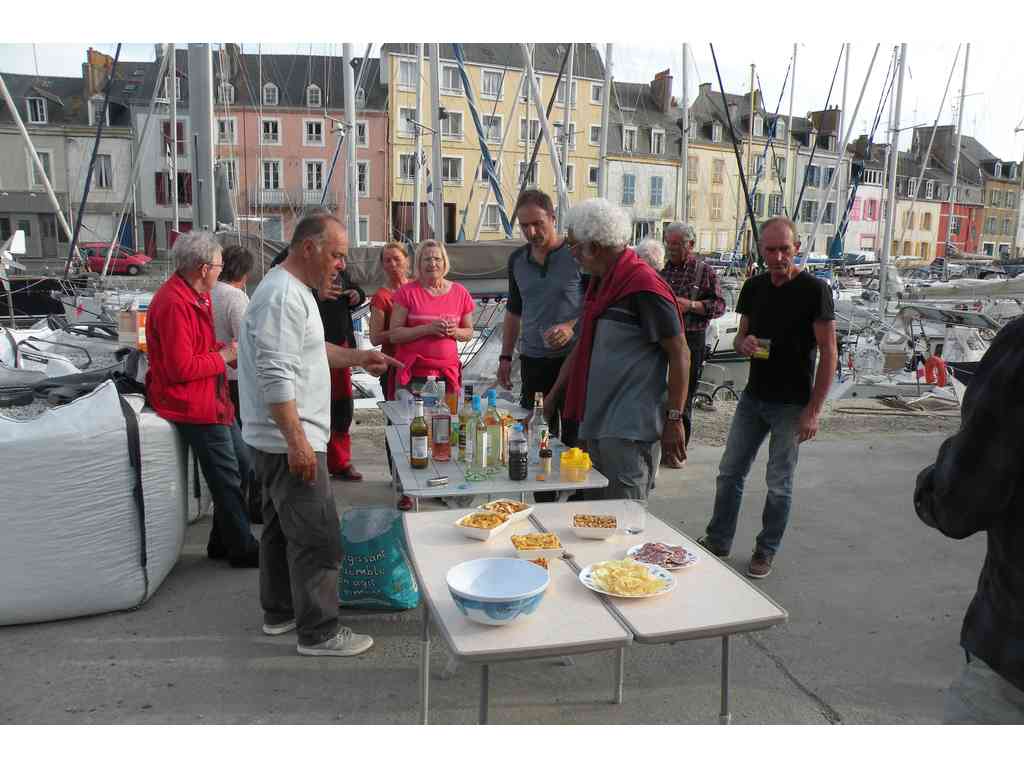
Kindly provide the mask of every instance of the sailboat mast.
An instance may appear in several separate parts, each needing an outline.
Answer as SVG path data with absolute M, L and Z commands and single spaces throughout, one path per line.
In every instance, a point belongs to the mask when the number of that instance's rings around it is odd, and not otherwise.
M 876 222 L 875 243 L 875 249 L 880 259 L 883 245 L 881 238 L 883 223 L 886 217 L 888 195 L 887 194 L 887 181 L 886 185 L 881 188 L 879 202 L 879 214 Z M 890 141 L 886 145 L 883 162 L 883 166 L 887 174 L 888 171 L 891 143 Z M 894 100 L 890 97 L 888 109 L 888 124 L 891 132 L 893 124 L 893 110 Z
M 949 242 L 953 218 L 956 209 L 957 197 L 958 171 L 960 155 L 962 132 L 962 124 L 969 58 L 970 43 L 966 44 L 962 86 L 959 103 L 954 151 L 953 170 L 953 177 L 950 192 L 950 212 L 947 218 L 946 245 L 945 256 L 943 260 L 943 279 L 948 281 L 949 271 L 948 265 L 950 253 Z M 970 227 L 969 220 L 966 226 Z M 969 241 L 969 236 L 964 241 Z
M 677 196 L 677 214 L 676 219 L 688 224 L 688 149 L 689 115 L 688 68 L 687 64 L 688 56 L 688 44 L 683 43 L 682 48 L 682 128 L 680 182 L 680 192 Z
M 796 174 L 791 172 L 790 167 L 791 139 L 793 122 L 794 100 L 797 59 L 797 44 L 794 43 L 793 48 L 791 84 L 790 85 L 789 116 L 786 128 L 785 163 L 784 195 L 789 201 L 787 207 L 791 217 L 795 222 L 798 212 L 791 210 L 794 203 L 792 194 L 795 190 L 795 179 L 791 178 Z
M 165 90 L 169 103 L 170 116 L 169 137 L 170 146 L 168 155 L 173 217 L 173 232 L 180 232 L 177 160 L 178 133 L 177 128 L 177 86 L 176 47 L 173 42 L 167 45 L 167 53 L 170 63 L 170 72 L 166 79 L 167 84 Z
M 440 43 L 433 43 L 431 47 L 431 70 L 430 75 L 431 97 L 432 159 L 431 179 L 433 196 L 433 226 L 434 238 L 443 244 L 446 240 L 445 229 L 441 143 L 440 111 L 441 107 L 440 96 L 440 78 L 441 72 L 439 52 Z
M 613 47 L 609 42 L 606 46 L 605 67 L 605 79 L 603 91 L 600 143 L 599 176 L 599 197 L 607 198 L 608 192 L 608 138 L 610 118 L 610 107 L 612 95 Z
M 562 172 L 564 178 L 565 172 L 565 167 L 568 163 L 571 134 L 570 132 L 571 120 L 574 53 L 574 44 L 569 42 L 568 63 L 564 82 L 564 106 L 561 143 L 562 155 Z M 569 206 L 568 193 L 567 187 L 564 192 L 560 192 L 557 222 L 558 229 L 561 230 Z
M 356 163 L 356 133 L 353 59 L 354 45 L 350 43 L 343 43 L 343 95 L 346 113 L 346 191 L 347 205 L 346 216 L 350 242 L 359 244 L 358 211 L 358 171 Z
M 413 166 L 414 182 L 413 205 L 413 227 L 412 242 L 417 245 L 420 241 L 421 225 L 421 209 L 422 165 L 422 130 L 419 124 L 422 123 L 422 94 L 424 45 L 420 42 L 416 47 L 416 77 L 415 100 L 415 122 L 413 126 L 415 133 L 415 150 Z
M 843 162 L 845 158 L 846 143 L 837 148 L 839 158 L 836 171 L 839 175 L 837 183 L 836 203 L 833 216 L 835 229 L 833 237 L 837 238 L 839 234 L 839 225 L 846 207 L 845 202 L 843 178 Z M 839 116 L 839 128 L 838 135 L 843 139 L 846 135 L 846 115 L 849 66 L 850 44 L 846 42 L 844 57 L 844 75 L 841 106 Z M 830 251 L 827 255 L 831 257 Z
M 892 238 L 896 208 L 896 177 L 898 166 L 898 157 L 899 127 L 905 70 L 907 43 L 902 43 L 900 47 L 897 88 L 893 120 L 890 132 L 890 146 L 888 188 L 887 216 L 879 275 L 879 307 L 883 320 L 886 306 L 886 289 L 888 265 L 892 256 Z
M 196 138 L 195 147 L 193 183 L 196 187 L 193 194 L 193 203 L 198 225 L 212 232 L 216 231 L 216 216 L 214 172 L 215 157 L 213 139 L 214 118 L 212 46 L 208 43 L 190 43 L 188 47 L 189 95 L 192 130 Z M 173 58 L 170 63 L 176 64 Z
M 753 136 L 754 118 L 756 106 L 755 101 L 755 64 L 750 64 L 750 106 L 747 149 L 746 172 L 748 176 L 753 174 L 755 177 L 755 184 L 757 180 L 753 163 Z M 753 199 L 749 199 L 746 204 L 752 207 L 754 203 Z M 748 250 L 744 243 L 739 243 L 743 250 Z M 744 223 L 744 235 L 746 231 L 746 226 Z M 739 211 L 739 205 L 737 205 L 737 211 Z

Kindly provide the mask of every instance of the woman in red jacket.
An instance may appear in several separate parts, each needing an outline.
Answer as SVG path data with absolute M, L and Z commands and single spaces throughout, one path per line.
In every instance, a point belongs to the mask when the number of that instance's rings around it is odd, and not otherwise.
M 147 399 L 155 412 L 173 424 L 197 457 L 214 500 L 214 521 L 207 549 L 208 556 L 215 559 L 227 557 L 232 567 L 258 567 L 258 544 L 252 535 L 241 491 L 242 478 L 248 475 L 247 456 L 229 395 L 226 370 L 237 358 L 237 345 L 217 342 L 209 293 L 223 265 L 221 247 L 210 233 L 204 231 L 181 234 L 171 252 L 177 270 L 154 295 L 147 312 L 147 338 L 149 369 L 146 377 Z

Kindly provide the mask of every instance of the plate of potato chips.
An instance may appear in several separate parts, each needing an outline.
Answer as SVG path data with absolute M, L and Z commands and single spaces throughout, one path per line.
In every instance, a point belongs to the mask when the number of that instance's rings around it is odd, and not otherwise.
M 579 579 L 583 585 L 595 592 L 616 597 L 638 598 L 651 597 L 669 592 L 676 586 L 676 578 L 661 566 L 639 563 L 630 559 L 597 562 L 587 566 L 580 572 Z
M 478 509 L 488 512 L 505 515 L 513 522 L 525 519 L 533 512 L 533 506 L 525 503 L 510 499 L 498 499 L 485 504 L 479 505 Z

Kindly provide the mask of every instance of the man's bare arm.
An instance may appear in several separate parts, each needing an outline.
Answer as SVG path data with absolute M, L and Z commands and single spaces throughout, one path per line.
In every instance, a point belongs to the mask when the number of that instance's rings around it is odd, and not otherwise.
M 674 410 L 682 410 L 686 402 L 689 382 L 689 372 L 690 358 L 689 349 L 684 335 L 682 333 L 678 336 L 662 339 L 658 342 L 667 355 L 669 367 L 668 378 L 668 395 L 667 408 Z

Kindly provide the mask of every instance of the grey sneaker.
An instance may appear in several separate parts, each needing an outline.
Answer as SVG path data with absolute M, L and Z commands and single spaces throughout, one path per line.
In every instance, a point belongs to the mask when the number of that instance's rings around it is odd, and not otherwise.
M 749 577 L 757 579 L 764 578 L 770 574 L 772 570 L 773 553 L 755 551 L 749 563 L 747 572 Z
M 295 630 L 297 625 L 294 618 L 286 621 L 274 624 L 263 623 L 262 631 L 265 635 L 274 636 L 285 634 Z
M 300 655 L 313 656 L 354 656 L 364 652 L 371 648 L 374 642 L 371 636 L 354 633 L 351 629 L 341 626 L 335 635 L 316 645 L 304 646 L 300 642 L 297 646 L 297 651 Z

